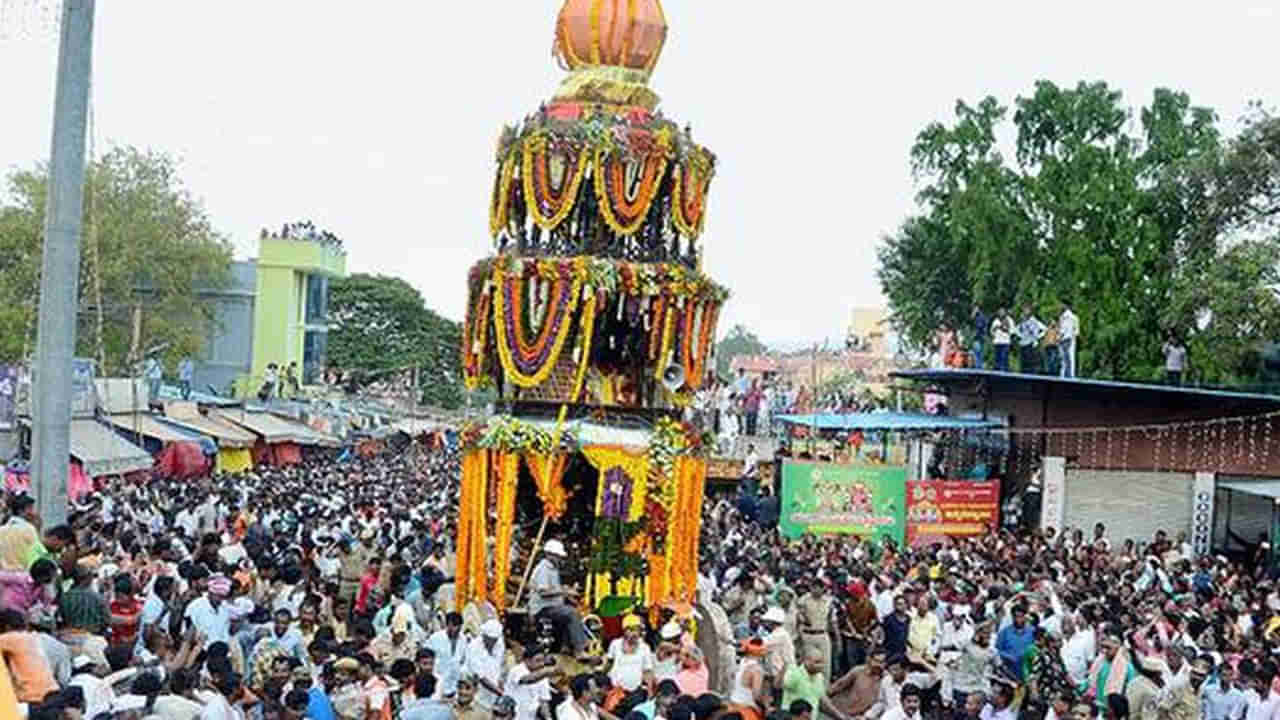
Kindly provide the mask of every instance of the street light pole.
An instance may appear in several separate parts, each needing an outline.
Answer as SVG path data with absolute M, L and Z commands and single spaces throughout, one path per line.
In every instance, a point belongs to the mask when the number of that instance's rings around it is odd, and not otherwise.
M 43 249 L 35 374 L 33 458 L 32 477 L 37 489 L 37 506 L 44 528 L 65 522 L 67 511 L 67 491 L 71 417 L 72 361 L 75 346 L 87 122 L 91 73 L 93 20 L 95 0 L 63 0 Z

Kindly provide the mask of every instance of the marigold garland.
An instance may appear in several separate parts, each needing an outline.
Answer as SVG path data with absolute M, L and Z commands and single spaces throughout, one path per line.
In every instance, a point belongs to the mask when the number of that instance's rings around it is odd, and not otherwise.
M 650 362 L 656 366 L 659 358 L 663 333 L 665 331 L 667 302 L 665 296 L 659 295 L 653 299 L 653 309 L 649 334 L 648 350 Z
M 703 232 L 705 221 L 705 201 L 711 178 L 710 171 L 700 176 L 698 170 L 691 166 L 690 161 L 686 160 L 675 170 L 672 197 L 672 220 L 679 232 L 689 238 L 696 239 Z
M 671 346 L 673 341 L 675 320 L 678 310 L 677 308 L 675 313 L 669 310 L 665 314 L 664 326 L 660 348 L 654 371 L 654 377 L 660 381 L 662 380 L 664 371 L 669 362 L 672 350 Z
M 702 385 L 710 352 L 716 322 L 718 318 L 719 306 L 709 302 L 698 304 L 696 313 L 700 314 L 701 320 L 695 328 L 696 332 L 688 331 L 682 346 L 682 361 L 686 374 L 686 381 L 690 388 L 697 390 Z M 692 302 L 689 308 L 694 308 Z
M 485 505 L 488 476 L 488 452 L 484 450 L 472 450 L 463 454 L 459 503 L 456 582 L 456 593 L 457 609 L 461 610 L 471 600 L 485 597 L 484 589 L 487 572 L 485 557 Z
M 582 281 L 581 272 L 572 272 L 571 287 L 563 298 L 563 307 L 551 309 L 544 323 L 544 332 L 549 339 L 550 347 L 542 347 L 538 356 L 531 361 L 514 357 L 520 350 L 518 343 L 519 334 L 518 319 L 512 314 L 519 308 L 510 308 L 508 304 L 511 285 L 504 282 L 504 274 L 501 263 L 494 263 L 494 321 L 499 357 L 506 375 L 515 384 L 522 387 L 534 387 L 543 383 L 549 376 L 559 359 L 569 333 L 570 326 L 569 317 L 577 306 Z
M 512 182 L 513 183 L 516 164 L 516 158 L 513 154 L 502 162 L 500 171 L 495 179 L 494 195 L 491 199 L 490 224 L 490 232 L 493 237 L 508 225 Z
M 489 309 L 491 297 L 488 292 L 483 292 L 473 311 L 469 311 L 464 323 L 462 344 L 463 356 L 464 385 L 472 391 L 481 385 L 485 377 L 484 359 L 488 341 L 487 333 L 489 324 Z
M 506 275 L 497 290 L 503 294 L 503 302 L 511 304 L 507 306 L 515 342 L 514 350 L 521 365 L 536 363 L 546 352 L 548 340 L 561 328 L 559 324 L 567 324 L 568 318 L 562 315 L 547 322 L 547 314 L 545 309 L 540 313 L 531 306 L 529 314 L 530 327 L 539 327 L 536 338 L 531 342 L 525 337 L 524 309 L 523 311 L 525 289 L 532 296 L 536 294 L 537 276 L 526 284 L 521 274 L 517 272 Z M 555 294 L 554 303 L 550 297 L 547 305 L 554 305 L 557 312 L 571 313 L 573 302 L 566 303 L 572 284 L 561 271 L 550 282 Z
M 510 574 L 511 545 L 514 526 L 515 508 L 519 470 L 519 455 L 508 452 L 496 452 L 494 458 L 498 495 L 496 508 L 497 512 L 494 551 L 494 580 L 490 596 L 495 608 L 501 613 L 505 608 L 506 592 L 506 582 Z
M 628 236 L 634 234 L 643 223 L 661 184 L 667 165 L 667 158 L 662 155 L 652 155 L 644 159 L 644 172 L 634 201 L 628 201 L 625 185 L 625 166 L 616 152 L 601 147 L 596 154 L 594 176 L 595 188 L 601 216 L 610 229 L 619 235 Z
M 701 515 L 706 468 L 705 459 L 682 457 L 677 461 L 675 470 L 679 489 L 678 511 L 672 538 L 668 542 L 669 557 L 671 561 L 669 596 L 690 603 L 694 598 L 697 581 L 697 565 Z
M 580 321 L 579 336 L 581 338 L 579 348 L 578 367 L 575 373 L 573 387 L 569 402 L 577 402 L 581 395 L 584 387 L 587 372 L 590 362 L 598 298 L 596 294 L 590 293 L 584 305 Z
M 589 164 L 590 151 L 586 148 L 570 148 L 568 152 L 563 153 L 566 164 L 559 193 L 555 193 L 548 175 L 549 154 L 554 152 L 547 137 L 539 134 L 527 140 L 524 144 L 521 170 L 527 208 L 532 221 L 544 230 L 550 231 L 560 225 L 572 211 L 582 182 Z
M 562 453 L 541 453 L 526 451 L 523 456 L 534 479 L 538 495 L 543 504 L 544 512 L 551 520 L 558 520 L 567 509 L 567 503 L 570 495 L 561 483 L 570 456 Z

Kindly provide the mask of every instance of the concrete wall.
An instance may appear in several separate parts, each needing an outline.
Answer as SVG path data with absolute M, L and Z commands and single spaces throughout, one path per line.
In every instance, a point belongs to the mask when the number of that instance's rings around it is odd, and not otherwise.
M 1163 529 L 1173 538 L 1179 530 L 1189 530 L 1192 513 L 1192 475 L 1188 473 L 1168 472 L 1144 472 L 1067 469 L 1065 481 L 1065 527 L 1083 528 L 1086 538 L 1090 537 L 1095 523 L 1102 522 L 1107 528 L 1107 535 L 1116 546 L 1128 537 L 1137 541 L 1150 541 L 1156 530 Z
M 16 428 L 12 430 L 0 430 L 0 464 L 18 455 L 18 449 L 19 437 Z
M 203 392 L 211 385 L 222 394 L 234 380 L 250 372 L 252 360 L 257 265 L 252 261 L 232 263 L 232 284 L 224 290 L 203 294 L 202 300 L 215 304 L 218 319 L 216 327 L 197 361 L 192 387 Z

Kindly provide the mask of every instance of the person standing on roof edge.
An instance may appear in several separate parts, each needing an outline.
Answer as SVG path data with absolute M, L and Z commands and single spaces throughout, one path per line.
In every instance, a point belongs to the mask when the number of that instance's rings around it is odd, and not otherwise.
M 1058 320 L 1059 344 L 1061 355 L 1061 377 L 1068 378 L 1076 377 L 1077 373 L 1076 351 L 1080 332 L 1080 322 L 1078 317 L 1072 310 L 1069 302 L 1064 301 L 1062 312 Z
M 972 314 L 974 334 L 971 347 L 973 368 L 978 369 L 985 369 L 984 356 L 985 344 L 991 331 L 991 320 L 980 307 L 975 306 Z
M 1009 352 L 1014 326 L 1013 319 L 1004 308 L 999 308 L 991 325 L 991 333 L 995 356 L 994 363 L 994 369 L 1003 372 L 1009 372 Z
M 1028 374 L 1037 374 L 1041 372 L 1039 351 L 1038 346 L 1046 331 L 1046 326 L 1036 315 L 1031 304 L 1026 304 L 1024 312 L 1024 318 L 1018 326 L 1016 333 L 1019 339 L 1020 351 L 1020 372 Z

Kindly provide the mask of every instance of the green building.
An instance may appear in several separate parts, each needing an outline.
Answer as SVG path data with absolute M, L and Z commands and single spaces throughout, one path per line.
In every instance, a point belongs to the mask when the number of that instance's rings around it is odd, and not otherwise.
M 296 361 L 303 385 L 318 382 L 326 364 L 329 286 L 330 280 L 346 276 L 346 254 L 339 243 L 305 232 L 290 231 L 288 235 L 262 234 L 257 259 L 233 263 L 233 282 L 226 288 L 204 294 L 204 301 L 217 304 L 218 327 L 197 362 L 193 385 L 198 389 L 211 388 L 221 393 L 234 386 L 242 393 L 255 391 L 261 386 L 268 364 L 275 363 L 282 371 Z

